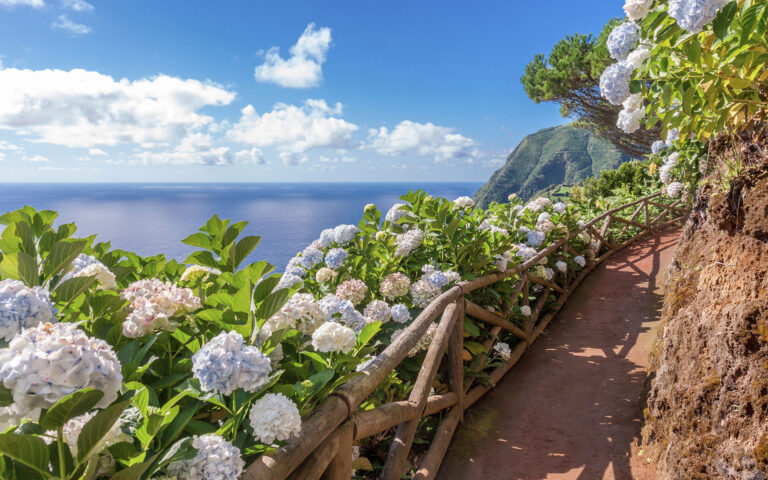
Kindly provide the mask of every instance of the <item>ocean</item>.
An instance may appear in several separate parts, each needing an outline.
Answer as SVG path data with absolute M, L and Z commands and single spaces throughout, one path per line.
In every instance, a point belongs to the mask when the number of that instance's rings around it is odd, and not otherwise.
M 111 241 L 112 247 L 133 251 L 144 256 L 163 253 L 182 262 L 194 248 L 182 244 L 181 240 L 198 229 L 214 214 L 237 221 L 249 221 L 243 235 L 259 235 L 263 239 L 248 261 L 267 260 L 281 271 L 289 259 L 319 236 L 321 230 L 341 224 L 358 224 L 365 204 L 374 203 L 385 212 L 404 194 L 410 190 L 422 189 L 433 195 L 453 199 L 463 195 L 472 196 L 483 183 L 344 183 L 202 184 L 0 184 L 0 214 L 29 204 L 39 210 L 48 209 L 59 212 L 58 223 L 76 222 L 79 237 L 98 234 L 97 241 Z

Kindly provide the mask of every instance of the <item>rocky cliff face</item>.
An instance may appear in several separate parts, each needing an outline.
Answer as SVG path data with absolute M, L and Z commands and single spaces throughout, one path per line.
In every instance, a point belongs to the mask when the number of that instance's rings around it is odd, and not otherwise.
M 663 326 L 652 358 L 643 437 L 661 479 L 768 479 L 768 159 L 766 142 L 745 141 L 733 146 L 727 142 L 714 145 L 710 153 L 719 165 L 700 191 L 671 268 L 663 310 Z M 722 167 L 734 158 L 734 151 L 744 162 L 743 172 L 729 183 Z
M 590 131 L 574 128 L 570 124 L 541 130 L 524 138 L 520 144 L 508 157 L 506 162 L 475 195 L 475 201 L 484 208 L 493 201 L 500 202 L 506 201 L 509 194 L 516 194 L 526 199 L 541 191 L 553 186 L 574 184 L 587 177 L 597 175 L 603 170 L 615 168 L 622 163 L 632 159 L 604 140 L 595 136 Z

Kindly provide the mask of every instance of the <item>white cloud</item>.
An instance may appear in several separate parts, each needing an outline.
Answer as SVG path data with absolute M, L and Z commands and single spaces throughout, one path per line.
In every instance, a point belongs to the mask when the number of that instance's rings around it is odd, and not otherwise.
M 0 150 L 16 151 L 21 149 L 19 147 L 13 144 L 11 144 L 5 141 L 0 140 Z
M 131 81 L 125 79 L 117 80 L 98 72 L 77 69 L 69 71 L 2 69 L 0 75 L 0 128 L 11 130 L 20 135 L 29 136 L 36 141 L 66 146 L 87 148 L 99 145 L 114 145 L 122 143 L 136 143 L 146 148 L 179 144 L 182 139 L 212 123 L 214 119 L 199 112 L 203 107 L 230 104 L 236 94 L 212 83 L 163 75 Z
M 334 107 L 329 107 L 324 100 L 308 100 L 301 106 L 279 103 L 274 106 L 272 111 L 259 115 L 253 106 L 249 105 L 242 109 L 240 119 L 227 134 L 233 140 L 259 147 L 275 147 L 287 156 L 304 152 L 312 148 L 344 148 L 348 146 L 353 132 L 359 130 L 357 126 L 338 117 L 342 111 L 342 105 L 337 103 Z
M 209 165 L 214 166 L 234 164 L 234 156 L 228 147 L 214 147 L 212 139 L 208 134 L 197 133 L 189 135 L 182 140 L 180 144 L 171 151 L 146 151 L 138 153 L 138 159 L 145 164 L 201 165 Z
M 65 31 L 74 36 L 78 36 L 87 34 L 92 32 L 91 27 L 83 24 L 76 23 L 69 19 L 67 15 L 61 15 L 51 24 L 51 28 Z
M 475 141 L 456 133 L 453 128 L 438 126 L 431 123 L 422 124 L 406 120 L 397 125 L 391 132 L 385 127 L 369 130 L 369 147 L 381 154 L 391 156 L 410 154 L 426 157 L 433 157 L 435 161 L 442 161 L 467 157 L 474 157 L 478 152 L 471 148 L 476 145 Z
M 25 156 L 24 161 L 28 162 L 37 163 L 42 163 L 51 161 L 46 157 L 41 155 L 35 155 L 31 157 L 26 157 Z
M 356 158 L 347 156 L 337 157 L 332 158 L 324 156 L 320 156 L 318 160 L 322 163 L 330 164 L 345 163 L 354 163 L 358 160 Z
M 280 157 L 283 163 L 287 166 L 300 166 L 308 161 L 307 155 L 295 152 L 281 152 Z
M 252 163 L 258 165 L 262 165 L 266 164 L 266 160 L 261 149 L 255 147 L 249 150 L 242 150 L 236 153 L 236 158 L 239 162 L 246 163 Z
M 108 154 L 105 151 L 97 148 L 93 148 L 89 149 L 88 154 L 94 156 L 105 156 Z
M 89 12 L 94 10 L 94 6 L 86 1 L 82 0 L 62 0 L 61 2 L 63 7 L 76 11 L 81 12 Z
M 41 8 L 45 6 L 44 0 L 0 0 L 0 6 L 6 7 L 25 6 L 29 6 L 35 8 Z
M 317 86 L 322 80 L 322 65 L 325 61 L 331 42 L 331 30 L 326 27 L 315 29 L 315 23 L 310 23 L 306 28 L 295 45 L 290 48 L 291 57 L 284 59 L 280 56 L 278 47 L 272 47 L 265 53 L 265 63 L 255 68 L 255 77 L 257 81 L 273 83 L 283 87 L 298 88 L 306 88 Z

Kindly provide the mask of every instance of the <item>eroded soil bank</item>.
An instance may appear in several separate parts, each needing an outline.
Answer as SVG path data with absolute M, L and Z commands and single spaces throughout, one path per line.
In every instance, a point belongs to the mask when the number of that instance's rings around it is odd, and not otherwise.
M 661 480 L 716 479 L 766 480 L 768 468 L 768 164 L 761 145 L 746 142 L 736 146 L 720 145 L 710 151 L 722 167 L 735 150 L 746 160 L 741 175 L 728 184 L 717 171 L 709 175 L 707 184 L 701 188 L 669 272 L 662 317 L 663 325 L 652 356 L 643 436 Z

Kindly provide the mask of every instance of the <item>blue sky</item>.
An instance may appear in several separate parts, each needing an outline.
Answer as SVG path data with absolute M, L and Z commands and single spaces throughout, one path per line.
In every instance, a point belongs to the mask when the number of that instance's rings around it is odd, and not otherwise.
M 598 32 L 610 17 L 623 14 L 619 0 L 591 0 L 587 9 L 582 1 L 554 0 L 547 2 L 441 0 L 373 2 L 349 1 L 198 1 L 0 0 L 0 181 L 78 181 L 141 182 L 486 180 L 525 135 L 564 122 L 554 105 L 536 105 L 526 97 L 518 78 L 534 54 L 546 52 L 565 34 Z

